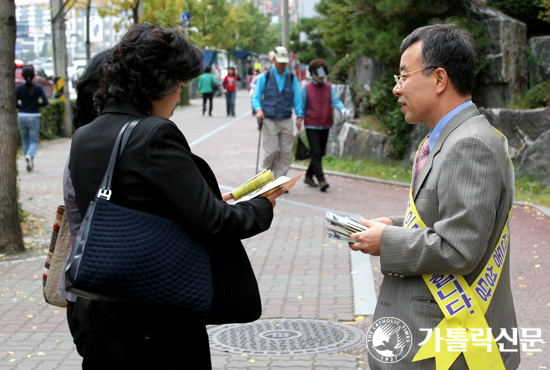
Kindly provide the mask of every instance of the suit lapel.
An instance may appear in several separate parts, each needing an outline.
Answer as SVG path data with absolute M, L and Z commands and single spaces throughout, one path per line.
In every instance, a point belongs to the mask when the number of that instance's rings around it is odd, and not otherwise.
M 413 199 L 415 199 L 423 183 L 431 169 L 435 157 L 440 150 L 448 136 L 465 121 L 480 114 L 475 104 L 471 104 L 456 114 L 446 125 L 438 138 L 427 159 L 415 182 L 413 190 Z M 416 166 L 416 162 L 413 167 L 413 174 Z

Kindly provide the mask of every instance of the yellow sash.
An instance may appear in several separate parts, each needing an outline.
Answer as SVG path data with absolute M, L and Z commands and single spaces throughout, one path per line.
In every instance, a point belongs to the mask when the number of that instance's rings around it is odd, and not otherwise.
M 445 316 L 432 333 L 428 341 L 424 343 L 414 358 L 412 362 L 435 357 L 436 363 L 436 370 L 447 370 L 462 352 L 470 369 L 505 369 L 502 358 L 492 334 L 489 342 L 483 339 L 487 337 L 489 326 L 484 316 L 489 306 L 499 281 L 510 244 L 509 225 L 511 208 L 504 228 L 491 256 L 485 267 L 470 287 L 463 276 L 435 274 L 422 276 L 424 280 Z M 414 203 L 411 188 L 408 207 L 403 227 L 414 228 L 422 228 L 426 227 L 419 215 Z M 456 334 L 460 332 L 460 338 L 464 340 L 466 348 L 453 348 L 449 351 L 448 342 L 456 342 Z M 503 141 L 507 144 L 506 138 L 495 129 Z M 514 171 L 509 158 L 510 171 Z

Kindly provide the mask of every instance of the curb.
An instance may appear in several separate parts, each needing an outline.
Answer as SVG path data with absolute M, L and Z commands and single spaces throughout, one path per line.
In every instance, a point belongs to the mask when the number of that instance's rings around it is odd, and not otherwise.
M 391 185 L 406 187 L 408 188 L 411 184 L 401 182 L 381 179 L 364 176 L 345 173 L 327 170 L 322 170 L 326 174 L 347 178 L 349 178 Z M 514 205 L 531 207 L 536 209 L 550 218 L 550 208 L 534 204 L 521 201 L 514 201 L 513 203 Z M 306 171 L 308 167 L 291 164 L 291 168 L 298 170 L 302 170 Z

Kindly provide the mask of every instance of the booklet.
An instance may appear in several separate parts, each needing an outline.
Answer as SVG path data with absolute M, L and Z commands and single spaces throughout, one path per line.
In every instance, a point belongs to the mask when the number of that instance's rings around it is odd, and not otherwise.
M 232 197 L 236 200 L 238 200 L 247 195 L 253 192 L 274 180 L 271 170 L 264 169 L 260 172 L 251 178 L 246 181 L 231 192 Z
M 282 176 L 274 180 L 270 170 L 264 170 L 231 192 L 236 203 L 249 200 L 261 196 L 266 196 L 276 189 L 281 187 L 285 187 L 288 190 L 294 186 L 299 178 L 303 175 L 301 174 L 291 179 L 286 176 Z M 263 173 L 268 171 L 269 175 Z M 271 180 L 265 180 L 270 178 L 271 176 Z M 248 191 L 248 189 L 252 189 L 252 191 Z M 257 184 L 263 184 L 258 186 Z
M 357 220 L 347 217 L 337 215 L 333 212 L 327 211 L 325 219 L 326 231 L 326 236 L 333 239 L 341 240 L 347 242 L 353 243 L 357 242 L 349 237 L 350 234 L 365 231 L 369 228 L 363 225 Z

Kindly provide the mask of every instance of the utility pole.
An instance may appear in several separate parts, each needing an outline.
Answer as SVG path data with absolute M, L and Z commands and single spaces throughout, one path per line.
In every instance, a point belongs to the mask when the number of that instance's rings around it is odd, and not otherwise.
M 134 23 L 138 23 L 142 20 L 144 13 L 144 7 L 143 0 L 138 0 L 137 12 L 138 18 L 136 22 Z
M 91 58 L 91 51 L 90 32 L 90 27 L 91 7 L 91 1 L 93 0 L 87 0 L 86 11 L 86 58 L 87 62 L 89 62 Z
M 67 0 L 64 4 L 63 0 L 51 0 L 52 16 L 52 36 L 53 46 L 54 68 L 54 73 L 55 77 L 61 78 L 63 89 L 61 98 L 65 101 L 65 108 L 63 134 L 66 137 L 72 137 L 72 110 L 70 102 L 69 85 L 70 82 L 67 73 L 68 61 L 66 44 L 65 25 L 65 12 L 64 8 L 68 2 Z
M 284 46 L 288 51 L 289 39 L 289 19 L 288 4 L 288 0 L 281 0 L 280 5 L 281 9 L 282 25 L 282 46 Z

